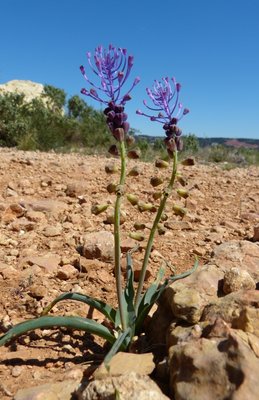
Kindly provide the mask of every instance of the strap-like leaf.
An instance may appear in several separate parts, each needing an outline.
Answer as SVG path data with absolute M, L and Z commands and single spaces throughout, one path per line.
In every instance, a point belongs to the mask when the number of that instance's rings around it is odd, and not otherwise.
M 163 277 L 165 272 L 164 268 L 160 268 L 155 282 L 147 289 L 142 298 L 138 309 L 138 312 L 136 320 L 136 333 L 139 334 L 143 323 L 148 313 L 153 305 L 158 299 L 162 291 L 161 286 L 159 287 L 161 281 Z
M 196 258 L 194 264 L 192 268 L 181 274 L 176 275 L 172 275 L 167 279 L 166 280 L 164 284 L 166 286 L 177 280 L 184 279 L 186 277 L 187 277 L 196 271 L 198 267 L 199 263 L 198 258 Z
M 67 317 L 59 316 L 55 317 L 49 316 L 40 317 L 20 323 L 11 328 L 7 333 L 0 337 L 0 346 L 1 346 L 13 339 L 28 332 L 32 330 L 59 327 L 65 327 L 74 329 L 78 330 L 82 330 L 90 333 L 95 334 L 103 338 L 112 344 L 116 341 L 116 339 L 109 329 L 95 321 L 86 318 L 78 317 Z
M 83 294 L 72 292 L 68 292 L 63 294 L 62 294 L 52 301 L 49 305 L 45 307 L 41 315 L 43 316 L 48 314 L 49 311 L 59 302 L 65 300 L 73 300 L 82 302 L 89 305 L 93 307 L 99 311 L 103 314 L 111 321 L 115 324 L 116 310 L 107 304 L 102 301 L 99 300 Z
M 126 350 L 127 347 L 130 341 L 131 336 L 131 330 L 132 329 L 128 328 L 123 332 L 120 332 L 118 337 L 112 346 L 112 347 L 106 356 L 104 360 L 104 363 L 107 369 L 110 366 L 108 365 L 113 356 L 120 350 Z

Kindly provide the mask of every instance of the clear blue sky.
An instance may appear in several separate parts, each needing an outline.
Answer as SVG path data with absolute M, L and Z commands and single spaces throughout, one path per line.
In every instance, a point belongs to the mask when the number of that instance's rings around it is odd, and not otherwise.
M 82 64 L 87 65 L 85 53 L 93 50 L 99 44 L 106 46 L 110 43 L 119 47 L 125 47 L 136 57 L 131 77 L 140 76 L 142 81 L 133 92 L 133 99 L 128 104 L 129 121 L 132 127 L 140 130 L 143 134 L 162 135 L 161 125 L 135 114 L 135 109 L 142 108 L 142 101 L 146 96 L 145 88 L 152 85 L 154 79 L 159 79 L 163 76 L 174 76 L 182 85 L 181 102 L 192 111 L 181 120 L 181 127 L 186 134 L 193 133 L 201 137 L 236 137 L 259 138 L 259 0 L 159 0 L 107 0 L 0 0 L 1 23 L 0 28 L 0 84 L 15 79 L 26 79 L 45 84 L 50 84 L 64 89 L 68 95 L 80 94 L 80 89 L 86 85 L 78 68 Z M 85 97 L 87 103 L 100 109 L 100 105 L 89 102 L 89 98 Z

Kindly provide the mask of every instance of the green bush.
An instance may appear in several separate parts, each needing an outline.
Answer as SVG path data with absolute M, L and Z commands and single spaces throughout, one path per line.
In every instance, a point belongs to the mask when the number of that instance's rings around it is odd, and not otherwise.
M 36 150 L 34 149 L 46 150 L 82 146 L 92 149 L 98 149 L 107 148 L 107 145 L 113 140 L 107 129 L 104 116 L 101 111 L 97 111 L 87 105 L 87 103 L 78 96 L 73 96 L 66 102 L 66 93 L 61 89 L 46 85 L 43 93 L 41 97 L 35 98 L 29 102 L 24 102 L 24 95 L 8 93 L 0 95 L 0 145 L 9 147 L 18 146 L 18 148 L 26 150 Z
M 24 102 L 24 95 L 15 93 L 9 93 L 5 94 L 1 94 L 0 97 L 0 146 L 6 146 L 11 147 L 17 145 L 18 141 L 28 132 L 29 128 L 29 122 L 26 116 L 26 110 Z

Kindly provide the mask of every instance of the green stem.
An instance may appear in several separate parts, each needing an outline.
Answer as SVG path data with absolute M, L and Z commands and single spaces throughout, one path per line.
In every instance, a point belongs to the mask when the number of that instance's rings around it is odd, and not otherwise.
M 125 180 L 126 176 L 126 152 L 124 140 L 120 142 L 120 146 L 121 168 L 120 181 L 116 193 L 117 199 L 116 197 L 114 216 L 114 230 L 115 252 L 115 271 L 116 287 L 118 303 L 120 315 L 122 330 L 125 331 L 127 327 L 126 320 L 123 308 L 123 298 L 121 278 L 121 270 L 120 259 L 121 255 L 120 242 L 120 211 L 121 201 L 123 193 Z
M 141 300 L 141 295 L 143 288 L 146 272 L 151 251 L 154 239 L 155 234 L 157 229 L 157 226 L 161 218 L 167 200 L 172 190 L 176 176 L 177 172 L 177 164 L 178 162 L 177 151 L 175 151 L 173 157 L 173 167 L 171 177 L 169 183 L 167 187 L 164 191 L 164 193 L 159 206 L 149 237 L 144 258 L 142 267 L 139 280 L 135 302 L 135 311 L 137 315 L 139 305 Z

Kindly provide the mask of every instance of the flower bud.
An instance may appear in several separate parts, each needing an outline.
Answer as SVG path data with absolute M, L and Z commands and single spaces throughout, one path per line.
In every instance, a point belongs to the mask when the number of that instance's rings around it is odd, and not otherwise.
M 177 148 L 175 141 L 175 139 L 171 138 L 167 138 L 166 137 L 165 142 L 167 148 L 170 152 L 174 152 Z
M 111 145 L 108 151 L 111 155 L 116 156 L 120 155 L 119 154 L 117 146 L 114 144 L 112 145 Z
M 179 196 L 185 199 L 189 197 L 189 192 L 187 190 L 183 189 L 177 189 L 177 192 Z
M 106 165 L 105 168 L 105 172 L 108 174 L 112 174 L 118 172 L 118 167 L 114 164 L 110 164 L 112 165 Z
M 184 160 L 181 162 L 182 165 L 187 166 L 191 166 L 195 165 L 195 161 L 194 158 L 188 158 Z
M 130 232 L 129 235 L 129 237 L 133 239 L 138 241 L 142 241 L 145 240 L 145 236 L 142 234 L 135 232 Z
M 98 215 L 106 210 L 109 206 L 109 204 L 96 204 L 92 206 L 91 209 L 92 214 L 97 215 Z
M 162 213 L 160 220 L 163 221 L 167 221 L 168 217 L 169 216 L 165 213 Z
M 125 133 L 127 133 L 129 130 L 130 126 L 128 122 L 124 121 L 122 125 L 122 129 L 123 128 Z
M 127 154 L 128 158 L 132 159 L 136 159 L 140 158 L 141 153 L 140 149 L 136 148 L 138 149 L 130 150 Z
M 122 128 L 117 128 L 113 131 L 113 135 L 117 141 L 121 142 L 124 141 L 124 129 Z
M 139 167 L 137 166 L 134 167 L 129 171 L 128 176 L 138 176 L 140 173 Z
M 157 177 L 152 177 L 150 180 L 151 185 L 154 187 L 156 187 L 162 184 L 163 182 L 163 180 L 161 178 Z
M 141 201 L 138 203 L 138 207 L 139 211 L 143 212 L 146 211 L 156 212 L 156 207 L 151 203 L 145 203 L 142 201 Z
M 158 168 L 168 168 L 169 164 L 167 161 L 161 159 L 157 159 L 155 162 L 155 166 Z
M 157 230 L 159 235 L 164 235 L 166 233 L 166 229 L 163 225 L 159 224 L 162 226 L 158 226 Z
M 138 200 L 139 201 L 137 196 L 133 194 L 127 194 L 127 199 L 133 206 L 138 204 Z
M 178 215 L 182 217 L 187 214 L 187 210 L 184 208 L 180 206 L 175 204 L 174 206 L 173 204 L 173 213 L 174 211 L 175 215 Z
M 183 186 L 186 186 L 187 182 L 186 179 L 185 179 L 179 174 L 178 173 L 176 177 L 177 181 Z
M 137 222 L 134 223 L 134 228 L 137 230 L 141 230 L 145 229 L 146 225 L 143 223 L 137 221 Z
M 152 196 L 154 200 L 159 200 L 157 199 L 161 198 L 162 194 L 162 192 L 154 192 Z
M 114 193 L 116 192 L 117 184 L 115 183 L 109 183 L 106 188 L 109 193 L 112 194 L 110 193 Z

